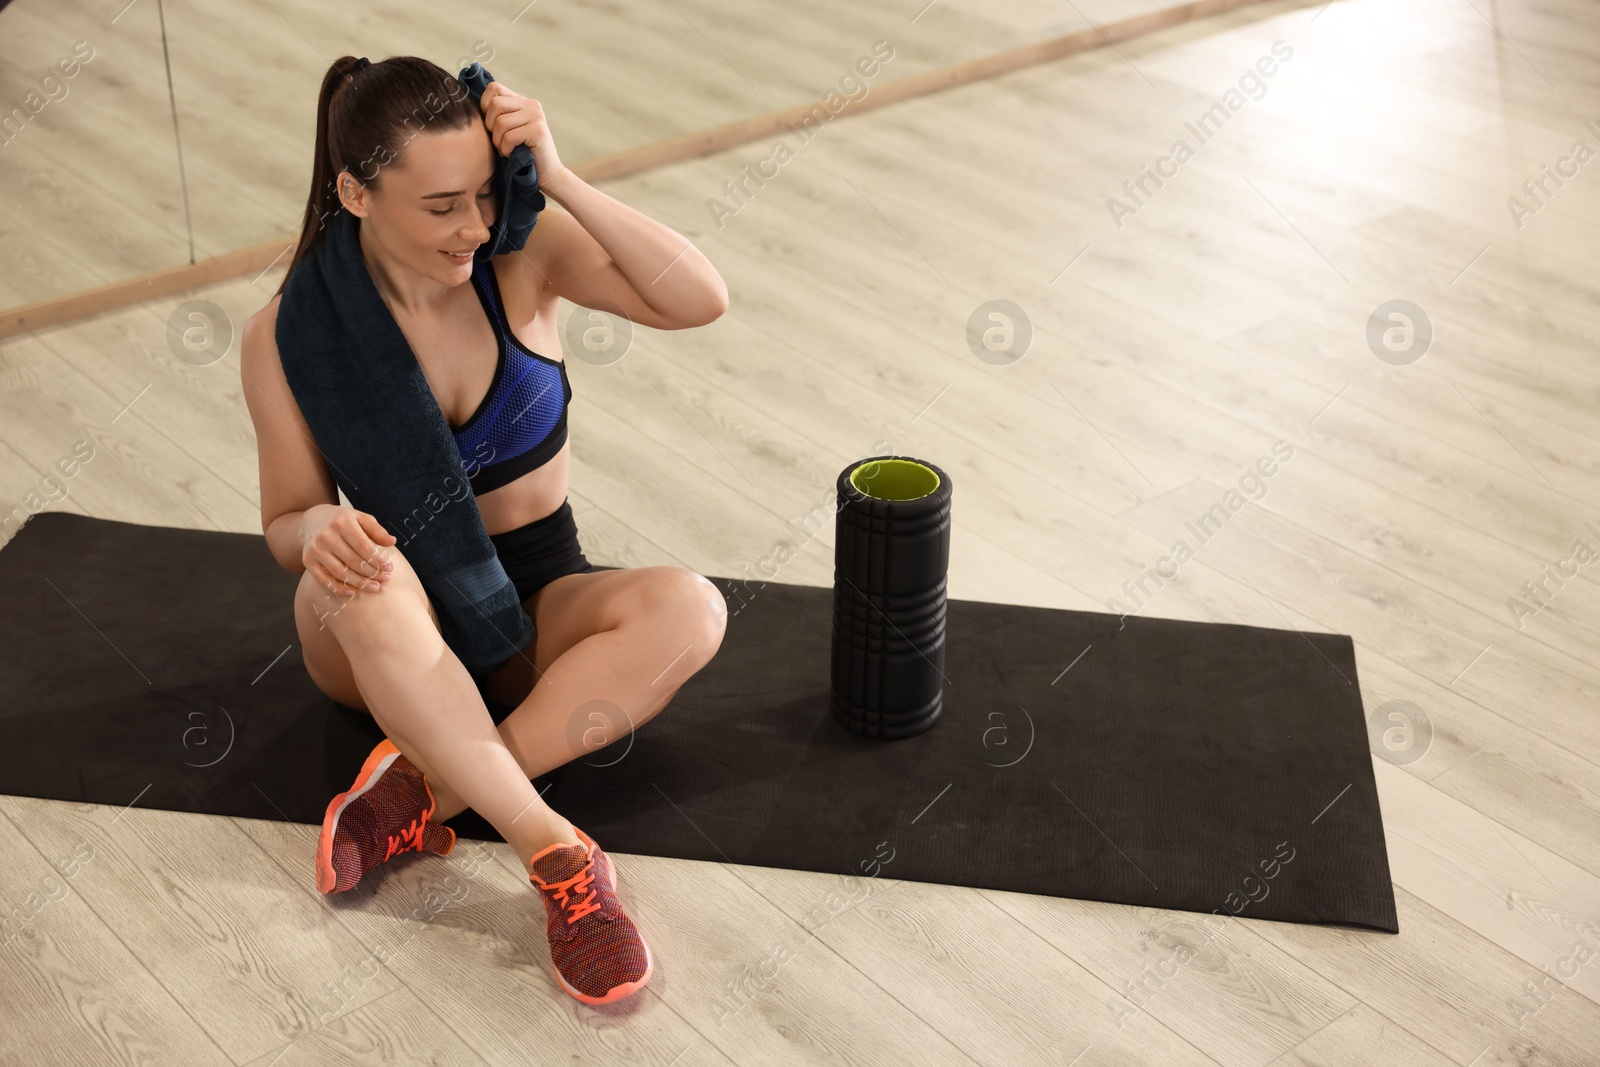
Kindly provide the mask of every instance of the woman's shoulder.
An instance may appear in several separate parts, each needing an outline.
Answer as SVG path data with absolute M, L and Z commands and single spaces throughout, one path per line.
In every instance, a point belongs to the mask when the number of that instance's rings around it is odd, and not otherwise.
M 260 309 L 246 319 L 241 335 L 241 368 L 247 375 L 255 365 L 263 363 L 269 366 L 279 366 L 279 356 L 275 333 L 275 325 L 282 293 L 275 295 Z
M 247 318 L 245 326 L 247 330 L 253 327 L 259 329 L 266 328 L 270 333 L 274 326 L 283 295 L 278 293 L 273 295 L 265 305 Z

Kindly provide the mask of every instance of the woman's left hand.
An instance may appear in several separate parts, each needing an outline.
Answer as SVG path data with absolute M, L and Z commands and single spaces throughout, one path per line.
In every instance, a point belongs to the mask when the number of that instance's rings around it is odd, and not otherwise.
M 539 183 L 542 187 L 565 169 L 560 160 L 541 105 L 538 100 L 523 96 L 509 89 L 500 82 L 489 82 L 480 98 L 480 106 L 492 143 L 499 154 L 508 158 L 516 144 L 528 145 L 533 154 Z

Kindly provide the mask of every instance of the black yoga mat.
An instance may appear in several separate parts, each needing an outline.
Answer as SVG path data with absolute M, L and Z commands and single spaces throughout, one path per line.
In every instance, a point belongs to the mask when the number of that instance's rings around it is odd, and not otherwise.
M 925 734 L 889 743 L 850 735 L 828 713 L 831 589 L 713 578 L 730 600 L 730 621 L 720 652 L 653 721 L 539 782 L 550 804 L 612 851 L 950 884 L 1287 921 L 1343 924 L 1399 932 L 1351 640 L 1346 636 L 949 600 L 943 717 Z M 290 609 L 297 577 L 276 566 L 260 536 L 153 527 L 47 512 L 31 518 L 0 556 L 0 793 L 319 824 L 329 797 L 346 788 L 381 731 L 371 717 L 326 699 L 305 675 Z M 451 822 L 463 836 L 498 837 L 469 811 Z

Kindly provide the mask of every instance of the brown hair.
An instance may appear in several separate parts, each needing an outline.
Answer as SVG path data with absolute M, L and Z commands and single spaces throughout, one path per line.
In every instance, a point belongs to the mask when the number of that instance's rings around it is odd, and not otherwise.
M 319 96 L 311 187 L 296 250 L 277 292 L 281 294 L 294 270 L 324 237 L 329 219 L 343 208 L 333 182 L 342 170 L 348 170 L 367 188 L 377 189 L 384 166 L 404 166 L 403 151 L 418 132 L 454 130 L 481 120 L 482 112 L 458 78 L 428 60 L 414 56 L 392 56 L 377 63 L 363 64 L 360 57 L 345 55 L 336 60 L 325 74 Z

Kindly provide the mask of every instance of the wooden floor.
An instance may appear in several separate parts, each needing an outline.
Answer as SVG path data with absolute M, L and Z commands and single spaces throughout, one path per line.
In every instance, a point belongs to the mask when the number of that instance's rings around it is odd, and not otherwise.
M 905 882 L 891 868 L 856 898 L 833 876 L 622 855 L 622 898 L 653 942 L 659 971 L 646 991 L 609 1010 L 585 1009 L 555 988 L 531 895 L 506 847 L 465 843 L 450 859 L 403 857 L 379 881 L 331 902 L 314 892 L 311 826 L 0 797 L 0 903 L 21 906 L 60 862 L 76 873 L 0 954 L 0 1062 L 35 1064 L 593 1063 L 710 1064 L 1594 1065 L 1600 1057 L 1600 595 L 1589 552 L 1520 619 L 1510 606 L 1584 544 L 1600 550 L 1600 161 L 1514 219 L 1506 201 L 1582 140 L 1599 149 L 1600 10 L 1579 0 L 1341 0 L 1270 4 L 832 124 L 719 230 L 705 206 L 756 152 L 738 150 L 609 184 L 606 190 L 692 238 L 728 280 L 731 312 L 704 330 L 641 334 L 624 360 L 603 368 L 574 359 L 572 502 L 590 559 L 623 566 L 668 563 L 734 576 L 785 540 L 801 549 L 780 580 L 830 585 L 831 545 L 792 526 L 875 441 L 940 464 L 956 484 L 951 596 L 1104 611 L 1278 440 L 1294 449 L 1266 486 L 1142 608 L 1147 615 L 1351 634 L 1367 710 L 1409 700 L 1432 724 L 1421 759 L 1374 754 L 1402 932 L 1397 935 L 1240 919 L 1213 938 L 1195 914 Z M 98 451 L 53 509 L 176 527 L 259 532 L 256 456 L 234 356 L 194 369 L 166 354 L 163 304 L 0 344 L 0 500 L 20 501 L 81 438 Z M 1280 39 L 1293 55 L 1118 228 L 1107 205 Z M 1424 309 L 1434 340 L 1419 361 L 1386 362 L 1367 346 L 1368 317 L 1396 298 Z M 997 298 L 1020 306 L 1032 328 L 1028 352 L 1003 366 L 968 349 L 969 320 Z M 277 286 L 276 274 L 200 293 L 243 321 Z M 839 71 L 884 31 L 829 41 Z M 939 4 L 917 22 L 962 27 L 977 7 Z M 766 40 L 770 26 L 727 19 L 722 32 Z M 822 34 L 826 18 L 789 16 L 786 32 Z M 637 105 L 639 86 L 619 79 L 611 108 Z M 278 229 L 297 190 L 273 181 Z M 1194 957 L 1158 984 L 1181 945 Z
M 15 0 L 0 27 L 0 120 L 20 105 L 38 112 L 0 132 L 0 308 L 15 308 L 297 234 L 309 184 L 318 92 L 329 64 L 340 55 L 423 55 L 453 74 L 476 59 L 505 84 L 542 102 L 564 159 L 569 165 L 816 100 L 882 38 L 896 48 L 884 77 L 902 78 L 1173 6 L 1176 0 L 1027 0 L 998 5 L 984 0 L 940 0 L 932 7 L 812 0 L 801 14 L 777 0 L 676 0 L 668 4 L 564 4 L 476 0 L 388 5 L 377 18 L 368 8 L 291 0 L 255 6 L 204 2 L 167 7 L 72 0 Z M 73 77 L 40 81 L 82 41 Z

